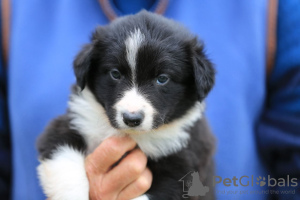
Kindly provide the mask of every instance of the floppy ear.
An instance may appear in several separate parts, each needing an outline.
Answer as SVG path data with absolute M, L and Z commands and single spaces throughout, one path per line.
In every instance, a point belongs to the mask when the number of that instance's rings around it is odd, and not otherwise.
M 86 44 L 76 57 L 73 64 L 74 71 L 76 78 L 78 87 L 79 85 L 82 90 L 83 90 L 86 84 L 88 73 L 88 72 L 90 69 L 92 56 L 93 48 L 93 44 Z
M 195 37 L 192 41 L 192 63 L 194 72 L 195 82 L 198 94 L 198 98 L 201 102 L 204 99 L 212 88 L 214 84 L 215 80 L 215 71 L 212 63 L 209 61 L 204 52 L 204 47 L 203 43 L 196 38 Z
M 102 26 L 98 26 L 93 33 L 91 39 L 91 43 L 85 45 L 76 57 L 73 63 L 74 72 L 76 77 L 78 87 L 79 85 L 82 90 L 83 90 L 85 86 L 87 81 L 88 73 L 90 71 L 92 63 L 93 54 L 96 53 L 96 49 L 100 47 L 99 45 L 103 39 L 106 32 L 106 28 Z M 97 48 L 94 47 L 98 46 L 97 47 Z

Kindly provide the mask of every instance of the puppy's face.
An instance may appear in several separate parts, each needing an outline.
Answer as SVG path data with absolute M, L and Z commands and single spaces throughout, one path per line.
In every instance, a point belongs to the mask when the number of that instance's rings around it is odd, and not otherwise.
M 173 29 L 167 20 L 157 21 L 157 15 L 153 18 L 152 14 L 144 13 L 122 19 L 106 27 L 99 27 L 94 34 L 92 42 L 84 47 L 74 62 L 74 68 L 77 79 L 77 83 L 83 90 L 87 85 L 98 101 L 104 108 L 112 126 L 125 132 L 139 132 L 150 131 L 181 117 L 198 101 L 202 101 L 212 87 L 214 80 L 214 71 L 210 63 L 206 58 L 203 52 L 203 46 L 195 38 L 187 37 L 186 32 L 178 33 L 178 28 Z

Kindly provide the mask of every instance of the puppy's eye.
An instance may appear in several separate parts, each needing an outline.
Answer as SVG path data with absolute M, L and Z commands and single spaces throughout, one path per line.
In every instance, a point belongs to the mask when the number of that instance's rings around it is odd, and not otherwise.
M 161 85 L 165 85 L 169 80 L 169 77 L 167 75 L 163 74 L 162 74 L 158 76 L 157 79 L 157 84 Z
M 110 76 L 111 74 L 112 79 L 117 80 L 119 80 L 121 77 L 121 73 L 116 69 L 114 69 L 110 71 Z

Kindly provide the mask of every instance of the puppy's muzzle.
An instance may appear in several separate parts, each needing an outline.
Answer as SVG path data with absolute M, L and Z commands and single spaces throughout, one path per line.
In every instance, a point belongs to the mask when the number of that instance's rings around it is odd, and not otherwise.
M 122 113 L 123 119 L 123 121 L 127 126 L 132 127 L 136 127 L 140 125 L 143 121 L 144 117 L 144 113 L 143 111 L 131 112 L 126 111 Z

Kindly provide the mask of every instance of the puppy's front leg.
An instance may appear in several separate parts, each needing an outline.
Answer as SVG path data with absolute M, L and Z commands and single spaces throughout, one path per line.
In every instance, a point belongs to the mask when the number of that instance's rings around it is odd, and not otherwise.
M 42 187 L 46 196 L 53 200 L 89 200 L 89 184 L 84 166 L 84 157 L 85 157 L 83 153 L 67 145 L 58 147 L 49 159 L 41 159 L 41 163 L 38 167 L 38 172 Z
M 89 200 L 89 183 L 86 175 L 85 166 L 85 157 L 86 145 L 84 139 L 74 130 L 69 128 L 69 120 L 67 116 L 61 116 L 52 122 L 46 130 L 41 136 L 38 141 L 38 147 L 40 164 L 37 169 L 40 181 L 45 194 L 52 200 Z

